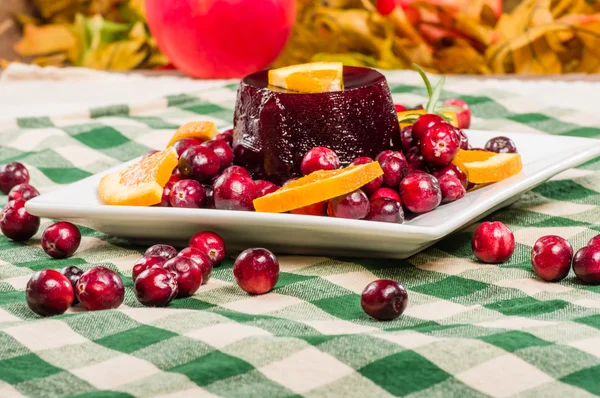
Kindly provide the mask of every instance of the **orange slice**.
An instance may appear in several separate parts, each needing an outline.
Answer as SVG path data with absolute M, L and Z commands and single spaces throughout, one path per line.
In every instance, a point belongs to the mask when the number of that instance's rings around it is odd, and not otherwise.
M 280 213 L 297 209 L 334 198 L 352 192 L 384 174 L 378 162 L 372 162 L 366 164 L 351 166 L 341 169 L 324 171 L 320 170 L 301 178 L 290 182 L 284 187 L 274 192 L 253 201 L 255 210 L 259 212 L 267 212 Z
M 497 182 L 503 180 L 519 173 L 522 169 L 522 163 L 520 154 L 508 153 L 497 154 L 491 153 L 492 156 L 485 159 L 471 159 L 465 162 L 465 158 L 456 157 L 453 161 L 467 176 L 469 181 L 475 184 L 484 184 Z M 471 152 L 488 153 L 482 151 L 464 151 Z M 476 154 L 468 154 L 473 157 Z
M 415 119 L 427 112 L 423 109 L 419 109 L 415 110 L 409 110 L 396 113 L 400 122 L 400 127 L 403 128 L 413 124 Z M 443 111 L 440 113 L 450 120 L 449 123 L 455 127 L 458 127 L 458 119 L 455 112 L 447 111 Z
M 496 153 L 487 151 L 471 150 L 467 150 L 459 149 L 455 158 L 459 160 L 464 163 L 465 162 L 475 162 L 484 161 L 489 159 L 497 155 Z
M 163 190 L 171 175 L 173 170 L 178 165 L 178 157 L 174 147 L 170 147 L 137 162 L 117 172 L 104 176 L 101 180 L 98 187 L 98 193 L 105 203 L 111 205 L 144 206 L 150 206 L 161 202 Z
M 175 142 L 184 138 L 196 138 L 204 142 L 210 140 L 214 137 L 219 133 L 214 123 L 210 121 L 199 121 L 197 122 L 190 122 L 183 125 L 176 130 L 172 137 L 167 146 L 168 147 L 172 146 Z
M 268 85 L 284 89 L 305 93 L 315 93 L 337 91 L 343 90 L 343 64 L 340 62 L 316 62 L 304 64 L 294 65 L 277 69 L 270 70 L 268 74 Z

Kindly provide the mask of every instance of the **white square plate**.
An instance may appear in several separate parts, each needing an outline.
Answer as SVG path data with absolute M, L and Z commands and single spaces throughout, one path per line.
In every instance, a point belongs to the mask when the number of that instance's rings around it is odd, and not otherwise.
M 508 179 L 468 193 L 463 199 L 441 206 L 429 213 L 417 216 L 400 225 L 385 223 L 311 216 L 200 209 L 112 206 L 102 204 L 97 194 L 97 185 L 102 175 L 121 169 L 123 165 L 28 201 L 26 208 L 33 215 L 70 221 L 113 235 L 141 243 L 183 243 L 200 230 L 212 230 L 222 235 L 231 250 L 242 250 L 249 247 L 265 247 L 278 253 L 309 254 L 397 258 L 406 258 L 426 248 L 451 233 L 517 200 L 518 196 L 557 174 L 594 158 L 600 155 L 600 140 L 545 135 L 500 133 L 470 130 L 468 134 L 473 147 L 482 147 L 487 140 L 495 136 L 506 135 L 514 140 L 522 156 L 524 168 L 521 173 Z

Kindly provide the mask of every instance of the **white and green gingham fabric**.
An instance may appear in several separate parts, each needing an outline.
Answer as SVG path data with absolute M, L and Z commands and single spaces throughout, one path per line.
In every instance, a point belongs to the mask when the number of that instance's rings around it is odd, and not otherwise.
M 514 231 L 517 243 L 515 254 L 506 264 L 492 265 L 475 262 L 470 249 L 471 227 L 454 234 L 424 252 L 404 261 L 394 260 L 279 256 L 282 274 L 274 291 L 264 296 L 248 296 L 234 284 L 231 258 L 215 269 L 211 280 L 194 297 L 174 301 L 167 309 L 143 308 L 134 298 L 130 273 L 134 260 L 146 249 L 83 227 L 83 243 L 74 257 L 64 260 L 50 260 L 39 246 L 39 234 L 27 244 L 16 243 L 0 236 L 0 397 L 298 397 L 487 397 L 586 397 L 600 395 L 600 287 L 582 285 L 572 274 L 560 284 L 545 283 L 533 276 L 529 252 L 536 239 L 547 234 L 562 235 L 577 249 L 600 231 L 600 162 L 596 160 L 569 171 L 523 195 L 518 202 L 488 218 L 504 222 Z M 120 104 L 71 115 L 4 120 L 0 125 L 0 162 L 21 161 L 29 167 L 34 185 L 44 192 L 76 181 L 143 154 L 187 121 L 210 118 L 223 128 L 231 123 L 237 85 L 226 84 L 203 92 L 179 95 L 139 104 Z M 475 128 L 593 137 L 600 136 L 600 117 L 597 113 L 550 107 L 499 89 L 489 90 L 475 81 L 454 80 L 447 85 L 446 97 L 463 97 L 472 107 Z M 102 264 L 120 273 L 126 286 L 126 300 L 118 310 L 87 312 L 77 306 L 60 316 L 41 320 L 26 307 L 24 289 L 32 272 L 46 268 L 60 268 L 73 264 L 85 269 Z M 404 315 L 392 322 L 377 322 L 362 312 L 359 294 L 368 283 L 378 278 L 394 278 L 409 290 L 409 305 Z M 403 84 L 401 75 L 389 75 L 395 101 L 412 105 L 423 101 L 426 92 L 420 87 Z

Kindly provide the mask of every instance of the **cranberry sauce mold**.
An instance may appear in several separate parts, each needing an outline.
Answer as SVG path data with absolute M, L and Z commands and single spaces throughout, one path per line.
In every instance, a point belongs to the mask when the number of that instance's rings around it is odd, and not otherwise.
M 347 166 L 354 158 L 361 156 L 375 157 L 381 151 L 400 146 L 399 126 L 390 90 L 384 76 L 375 70 L 357 67 L 344 67 L 344 82 L 345 90 L 341 91 L 312 94 L 275 91 L 268 88 L 268 71 L 257 72 L 243 79 L 239 87 L 234 117 L 234 132 L 233 147 L 237 164 L 244 166 L 257 178 L 264 179 L 280 184 L 291 178 L 300 176 L 300 164 L 305 153 L 312 148 L 319 146 L 327 147 L 337 152 L 343 166 Z

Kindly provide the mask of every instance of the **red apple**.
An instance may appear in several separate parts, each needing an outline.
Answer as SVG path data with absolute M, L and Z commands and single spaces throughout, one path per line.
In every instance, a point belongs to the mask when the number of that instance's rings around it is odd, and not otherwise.
M 266 68 L 273 62 L 283 49 L 292 29 L 296 12 L 296 0 L 146 0 L 146 15 L 151 32 L 161 50 L 177 68 L 189 75 L 199 78 L 240 78 L 246 75 Z

